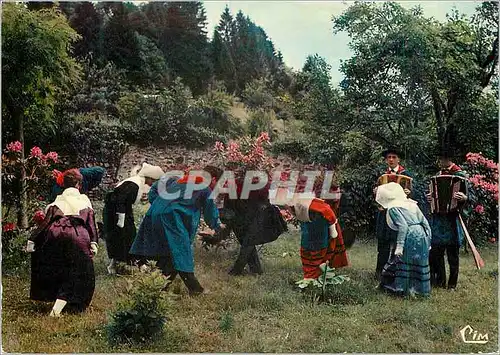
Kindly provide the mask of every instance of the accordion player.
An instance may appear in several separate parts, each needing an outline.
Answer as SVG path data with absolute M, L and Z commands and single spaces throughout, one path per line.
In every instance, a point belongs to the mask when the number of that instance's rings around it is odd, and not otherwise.
M 406 175 L 394 174 L 384 174 L 378 178 L 377 184 L 378 186 L 393 182 L 397 183 L 401 185 L 403 189 L 412 190 L 412 183 L 413 179 L 410 177 Z
M 456 198 L 452 198 L 456 192 L 463 192 L 466 196 L 468 192 L 467 187 L 467 181 L 465 178 L 455 175 L 440 175 L 431 178 L 430 187 L 431 202 L 430 203 L 432 214 L 446 214 L 458 211 L 461 206 Z

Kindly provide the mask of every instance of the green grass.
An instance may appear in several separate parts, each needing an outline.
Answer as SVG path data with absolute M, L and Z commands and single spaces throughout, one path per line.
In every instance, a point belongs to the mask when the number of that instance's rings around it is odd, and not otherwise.
M 274 243 L 264 246 L 261 251 L 265 273 L 260 276 L 231 277 L 227 273 L 236 256 L 237 248 L 233 245 L 228 250 L 206 251 L 197 243 L 195 255 L 197 276 L 209 293 L 198 297 L 189 297 L 179 278 L 172 286 L 171 307 L 165 332 L 151 343 L 133 346 L 109 347 L 104 331 L 107 315 L 125 289 L 125 278 L 105 275 L 106 259 L 104 243 L 96 260 L 96 291 L 90 308 L 84 315 L 66 315 L 59 319 L 48 318 L 50 304 L 36 303 L 29 300 L 29 275 L 3 276 L 3 350 L 9 352 L 101 352 L 305 352 L 390 352 L 433 352 L 464 353 L 497 351 L 497 345 L 497 280 L 491 274 L 497 267 L 497 251 L 492 248 L 480 250 L 487 266 L 484 270 L 476 271 L 471 255 L 462 254 L 459 287 L 455 292 L 433 288 L 431 299 L 426 300 L 400 299 L 378 292 L 373 277 L 377 248 L 371 243 L 356 243 L 348 253 L 352 266 L 341 271 L 353 280 L 342 284 L 336 298 L 345 294 L 345 300 L 332 305 L 316 304 L 299 292 L 294 283 L 302 277 L 299 253 L 299 236 L 296 231 L 282 236 Z M 480 332 L 489 334 L 489 343 L 482 345 L 462 343 L 458 330 L 468 324 Z

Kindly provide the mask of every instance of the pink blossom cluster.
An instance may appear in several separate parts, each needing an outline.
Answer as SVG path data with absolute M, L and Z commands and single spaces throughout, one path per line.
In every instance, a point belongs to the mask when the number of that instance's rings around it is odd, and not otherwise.
M 30 156 L 34 158 L 42 158 L 43 156 L 42 150 L 39 147 L 35 146 L 31 148 L 30 152 Z
M 30 151 L 30 156 L 31 158 L 40 159 L 43 161 L 51 161 L 55 163 L 59 162 L 58 161 L 58 153 L 54 152 L 49 152 L 45 155 L 44 156 L 40 147 L 34 146 Z
M 17 141 L 16 141 L 9 143 L 7 146 L 7 150 L 10 152 L 21 152 L 22 150 L 22 146 L 21 142 Z
M 487 169 L 488 171 L 488 175 L 491 174 L 491 178 L 496 181 L 498 180 L 498 175 L 499 165 L 492 160 L 486 158 L 480 153 L 468 153 L 466 156 L 467 162 L 470 166 L 475 167 L 482 167 Z
M 475 210 L 475 212 L 479 214 L 483 214 L 485 209 L 484 210 L 484 206 L 479 204 L 479 205 L 476 206 L 474 210 Z
M 33 217 L 34 222 L 38 225 L 39 225 L 44 221 L 45 217 L 45 215 L 43 211 L 39 210 L 40 211 L 36 211 Z
M 2 232 L 7 232 L 14 231 L 16 227 L 16 224 L 14 223 L 7 223 L 2 225 Z
M 493 196 L 495 200 L 498 200 L 499 195 L 498 184 L 488 182 L 483 175 L 475 175 L 468 179 L 473 185 L 489 193 Z
M 57 152 L 49 152 L 45 155 L 43 155 L 43 153 L 40 147 L 36 146 L 35 146 L 30 149 L 30 153 L 29 158 L 39 159 L 45 162 L 50 161 L 57 163 L 59 158 Z M 17 141 L 16 141 L 9 143 L 6 148 L 8 152 L 11 152 L 18 153 L 22 151 L 22 146 L 21 142 Z
M 47 160 L 51 160 L 55 163 L 57 163 L 59 160 L 58 153 L 56 152 L 49 152 L 45 155 L 44 159 Z
M 244 170 L 253 169 L 266 170 L 272 166 L 272 159 L 266 155 L 264 146 L 270 144 L 270 140 L 269 136 L 266 132 L 262 132 L 254 141 L 247 145 L 245 150 L 244 145 L 236 141 L 230 141 L 226 146 L 221 142 L 215 142 L 214 151 L 221 159 L 225 165 L 238 166 Z

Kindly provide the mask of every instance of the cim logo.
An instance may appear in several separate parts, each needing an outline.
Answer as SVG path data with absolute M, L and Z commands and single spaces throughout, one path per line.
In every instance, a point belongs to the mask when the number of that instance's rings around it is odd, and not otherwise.
M 487 333 L 483 334 L 482 334 L 475 330 L 469 325 L 466 326 L 460 330 L 461 337 L 464 343 L 473 344 L 485 344 L 489 341 Z

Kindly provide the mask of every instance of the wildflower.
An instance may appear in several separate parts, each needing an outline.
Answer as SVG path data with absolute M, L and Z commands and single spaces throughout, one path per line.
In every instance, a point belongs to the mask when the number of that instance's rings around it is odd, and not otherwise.
M 12 142 L 7 145 L 7 150 L 11 152 L 21 152 L 22 150 L 22 146 L 21 142 L 17 141 L 13 142 Z
M 39 147 L 35 146 L 36 147 L 31 148 L 30 152 L 30 156 L 34 158 L 42 158 L 43 156 L 42 151 Z
M 33 217 L 34 222 L 38 225 L 39 225 L 44 221 L 45 217 L 45 216 L 44 212 L 39 210 L 40 211 L 36 211 Z
M 481 214 L 485 213 L 484 212 L 484 206 L 480 205 L 477 205 L 475 208 L 475 212 Z
M 59 159 L 58 154 L 57 152 L 50 152 L 46 154 L 44 158 L 47 160 L 51 160 L 55 163 L 57 163 Z
M 214 150 L 219 152 L 223 152 L 225 148 L 223 143 L 219 141 L 218 141 L 215 143 Z
M 3 225 L 2 226 L 2 230 L 4 233 L 7 232 L 14 231 L 16 227 L 16 224 L 14 223 L 7 223 Z

